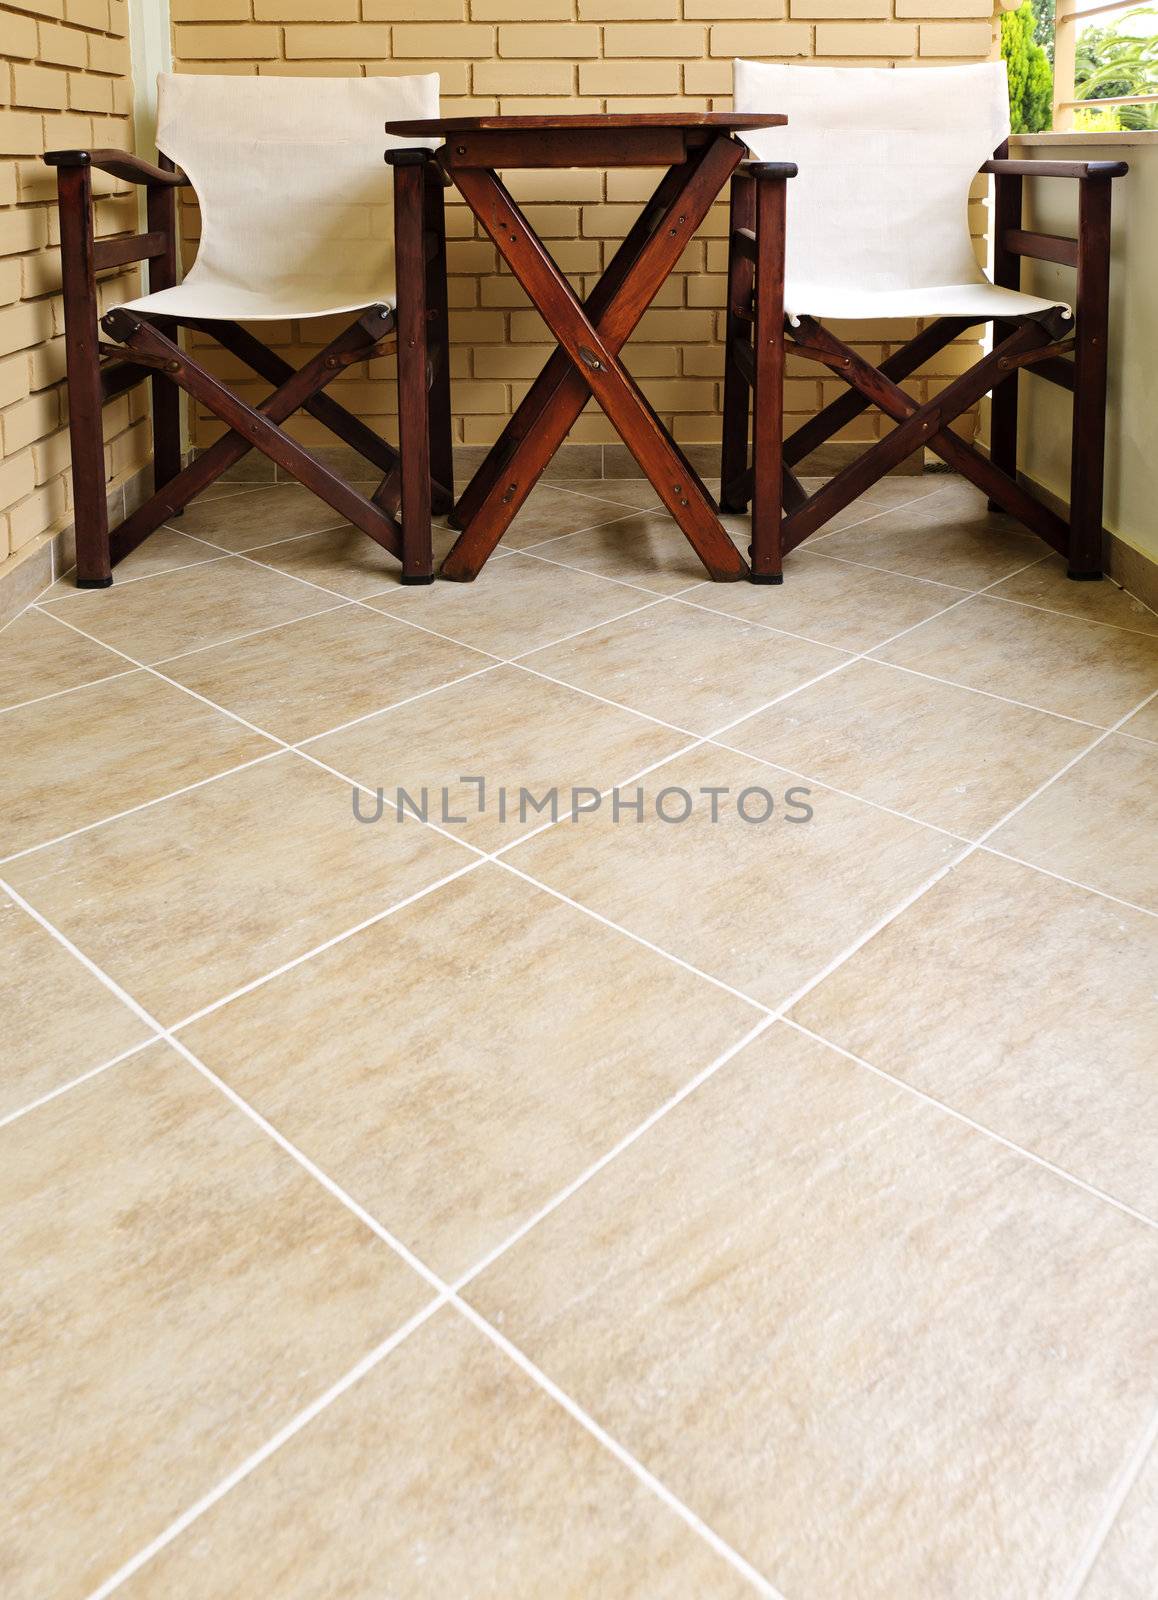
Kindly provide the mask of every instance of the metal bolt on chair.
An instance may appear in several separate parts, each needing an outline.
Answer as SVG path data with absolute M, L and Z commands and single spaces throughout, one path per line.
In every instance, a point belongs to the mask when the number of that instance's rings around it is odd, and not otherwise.
M 1009 512 L 1065 556 L 1072 579 L 1101 578 L 1111 180 L 1128 171 L 1123 162 L 1006 160 L 1009 117 L 1005 63 L 914 69 L 792 67 L 739 60 L 734 63 L 734 104 L 743 113 L 766 107 L 787 114 L 787 126 L 753 131 L 746 139 L 757 157 L 732 178 L 721 504 L 736 512 L 752 502 L 752 580 L 781 583 L 783 556 L 914 451 L 928 447 L 987 494 L 990 508 Z M 1017 481 L 1017 382 L 1024 369 L 1073 393 L 1072 474 L 1068 524 Z M 808 498 L 790 469 L 874 403 L 896 426 Z M 783 439 L 783 380 L 786 349 L 825 367 L 849 384 L 849 391 Z M 1025 176 L 1079 180 L 1079 226 L 1076 240 L 1023 229 L 1022 189 Z M 968 328 L 993 321 L 994 348 L 924 404 L 899 384 Z M 876 368 L 821 322 L 894 319 L 922 323 L 916 336 Z M 996 175 L 994 282 L 978 266 L 967 221 L 968 190 L 977 171 Z M 1077 268 L 1075 308 L 1019 291 L 1019 261 L 1026 256 Z M 992 390 L 992 444 L 988 459 L 950 429 L 950 423 Z M 748 460 L 749 391 L 752 395 L 752 460 Z
M 111 585 L 114 565 L 255 447 L 402 561 L 402 582 L 432 581 L 430 512 L 453 504 L 442 177 L 411 140 L 391 178 L 383 162 L 387 119 L 438 114 L 438 76 L 307 79 L 162 74 L 158 86 L 158 165 L 116 150 L 52 151 L 43 158 L 58 174 L 78 586 Z M 154 493 L 110 533 L 106 508 L 102 405 L 147 376 L 153 388 Z M 382 353 L 397 344 L 400 448 L 396 450 L 323 391 L 344 368 Z M 143 235 L 105 240 L 94 239 L 92 169 L 145 186 L 147 225 Z M 359 492 L 285 430 L 286 420 L 302 408 L 368 461 L 382 480 L 371 498 Z M 243 324 L 299 322 L 345 313 L 355 319 L 296 371 Z M 179 327 L 205 332 L 275 389 L 260 405 L 250 405 L 175 341 Z M 182 468 L 178 389 L 226 423 L 228 431 Z M 98 272 L 146 260 L 150 292 L 109 310 L 98 322 Z M 191 184 L 202 209 L 197 260 L 178 284 L 175 190 Z

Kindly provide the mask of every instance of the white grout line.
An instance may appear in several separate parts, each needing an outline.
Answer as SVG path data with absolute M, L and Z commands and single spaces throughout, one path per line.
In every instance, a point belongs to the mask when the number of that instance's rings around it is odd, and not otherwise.
M 92 1593 L 88 1600 L 104 1600 L 128 1578 L 388 1354 L 447 1300 L 661 1500 L 770 1600 L 781 1600 L 765 1579 L 528 1358 L 452 1290 L 438 1275 L 327 1173 L 146 1010 L 134 998 L 1 878 L 2 889 L 121 1001 L 332 1196 L 386 1244 L 435 1291 L 435 1297 L 426 1306 L 274 1435 Z
M 1098 627 L 1114 628 L 1118 631 L 1158 640 L 1158 633 L 1155 629 L 1135 628 L 1122 623 L 1111 622 L 1101 618 L 1086 617 L 1073 612 L 993 593 L 986 597 L 1001 603 L 1019 606 L 1024 609 L 1029 609 Z M 1117 585 L 1119 593 L 1129 593 Z
M 1080 1190 L 1149 1228 L 1158 1230 L 1158 1218 L 1152 1217 L 1107 1191 L 1070 1172 L 1048 1159 L 898 1075 L 878 1066 L 790 1016 L 784 1016 L 783 1023 L 801 1034 L 821 1044 L 913 1097 L 1001 1145 L 1013 1153 L 1046 1170 L 1065 1183 Z
M 1091 883 L 1073 878 L 1035 861 L 1001 850 L 992 845 L 986 844 L 981 846 L 982 853 L 988 854 L 1021 866 L 1032 868 L 1036 872 L 1072 887 L 1079 889 L 1147 916 L 1158 917 L 1158 910 L 1128 899 Z
M 1109 1496 L 1091 1537 L 1058 1595 L 1057 1600 L 1077 1600 L 1089 1577 L 1099 1554 L 1130 1492 L 1145 1466 L 1151 1450 L 1158 1444 L 1158 1410 L 1156 1410 L 1137 1445 L 1128 1458 Z
M 62 1095 L 110 1069 L 157 1042 L 159 1037 L 154 1034 L 105 1061 L 93 1067 L 0 1118 L 0 1130 L 27 1114 L 53 1101 Z
M 514 1246 L 536 1226 L 594 1178 L 615 1159 L 634 1144 L 657 1123 L 710 1079 L 725 1065 L 778 1021 L 777 1014 L 769 1013 L 756 1022 L 751 1028 L 666 1100 L 626 1135 L 564 1187 L 497 1245 L 485 1254 L 453 1282 L 452 1289 L 458 1293 Z
M 6 706 L 0 707 L 0 716 L 51 700 L 97 684 L 110 682 L 139 670 L 135 667 L 127 667 L 122 671 L 114 672 L 57 690 Z
M 150 808 L 268 761 L 282 754 L 282 749 L 274 748 L 255 757 L 161 795 L 67 831 L 59 835 L 16 851 L 0 859 L 0 868 L 22 859 Z
M 199 559 L 175 564 L 157 571 L 141 573 L 135 576 L 130 573 L 118 577 L 116 586 L 118 590 L 163 577 L 170 577 L 179 572 L 201 568 L 207 565 L 215 564 L 233 554 L 218 547 L 205 544 L 206 549 L 218 552 Z M 69 592 L 54 596 L 48 591 L 34 603 L 39 607 L 54 607 L 64 604 L 70 604 L 90 596 L 91 591 L 74 588 Z M 182 536 L 197 543 L 206 543 L 189 535 Z M 166 531 L 175 532 L 180 531 L 166 527 Z
M 352 1367 L 339 1379 L 300 1411 L 262 1445 L 189 1507 L 148 1544 L 142 1548 L 88 1595 L 87 1600 L 105 1600 L 137 1572 L 338 1398 L 373 1369 L 447 1301 L 447 1294 L 440 1293 Z
M 265 986 L 278 978 L 418 902 L 483 865 L 489 859 L 481 854 L 459 868 L 336 934 L 256 978 L 248 981 L 218 998 L 168 1025 L 170 1033 L 177 1033 L 236 1000 Z
M 452 1293 L 451 1304 L 643 1484 L 767 1600 L 785 1600 L 779 1591 L 753 1566 L 669 1489 L 568 1394 L 533 1362 L 506 1336 L 471 1306 Z

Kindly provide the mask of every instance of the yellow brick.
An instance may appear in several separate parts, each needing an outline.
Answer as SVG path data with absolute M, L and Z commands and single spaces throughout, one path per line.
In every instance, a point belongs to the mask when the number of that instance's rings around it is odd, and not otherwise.
M 684 63 L 683 71 L 685 94 L 723 96 L 730 102 L 732 87 L 732 67 L 730 61 L 708 60 Z
M 110 79 L 92 74 L 76 72 L 68 74 L 68 105 L 73 110 L 100 112 L 111 110 L 113 105 L 112 86 Z
M 37 54 L 41 62 L 81 68 L 86 62 L 86 42 L 91 43 L 93 38 L 75 30 L 48 23 L 41 23 L 39 27 L 39 50 Z M 14 55 L 25 53 L 13 51 Z
M 595 26 L 570 24 L 527 25 L 500 26 L 498 30 L 498 54 L 504 58 L 526 58 L 530 57 L 559 58 L 595 57 L 599 55 L 599 28 Z
M 5 410 L 0 421 L 2 427 L 5 455 L 11 455 L 54 430 L 60 422 L 59 396 L 55 388 L 35 395 Z
M 634 338 L 642 342 L 681 343 L 692 344 L 712 340 L 714 332 L 715 320 L 711 311 L 697 310 L 674 310 L 654 309 L 644 314 Z
M 604 54 L 610 58 L 677 57 L 683 59 L 702 55 L 704 43 L 704 28 L 692 25 L 643 25 L 623 24 L 604 27 Z
M 991 24 L 987 22 L 934 23 L 920 26 L 920 55 L 928 57 L 976 57 L 985 55 L 991 46 L 993 35 Z
M 772 57 L 777 58 L 809 55 L 811 48 L 811 31 L 806 25 L 789 23 L 742 23 L 715 25 L 710 30 L 710 53 L 713 57 L 726 56 Z
M 130 70 L 130 58 L 127 40 L 87 35 L 88 65 L 92 71 L 116 75 L 127 75 Z
M 37 486 L 32 451 L 26 451 L 0 463 L 0 507 L 9 508 L 32 493 Z
M 43 210 L 30 208 L 19 208 L 0 212 L 0 256 L 36 249 L 46 242 L 46 218 Z
M 12 98 L 15 105 L 23 107 L 40 107 L 51 108 L 64 107 L 67 103 L 68 79 L 67 73 L 36 66 L 15 64 L 12 68 Z
M 4 110 L 0 112 L 0 153 L 10 156 L 27 155 L 39 155 L 45 147 L 41 118 L 28 112 Z
M 280 54 L 280 31 L 272 26 L 232 27 L 211 25 L 187 24 L 174 27 L 174 54 L 180 61 L 252 61 L 277 58 Z
M 423 22 L 446 21 L 462 23 L 464 15 L 464 0 L 362 0 L 362 16 L 367 21 L 413 21 Z
M 254 0 L 253 17 L 259 22 L 297 23 L 302 22 L 337 23 L 359 20 L 358 0 Z M 216 0 L 213 20 L 234 19 L 238 0 Z M 196 16 L 199 6 L 199 0 L 192 0 L 192 10 Z M 412 19 L 416 14 L 412 6 L 406 14 Z M 202 9 L 200 20 L 211 20 Z M 229 8 L 226 15 L 221 14 L 225 7 Z M 242 9 L 243 20 L 249 19 Z
M 482 95 L 511 95 L 534 94 L 538 95 L 571 94 L 573 86 L 573 69 L 570 63 L 559 61 L 489 61 L 475 63 L 471 69 L 474 93 Z
M 392 28 L 394 57 L 430 57 L 485 58 L 493 55 L 494 28 L 482 25 L 460 24 L 446 25 L 398 25 Z M 537 54 L 541 52 L 529 51 L 522 54 Z
M 678 19 L 680 15 L 678 0 L 578 0 L 580 18 L 584 21 L 622 22 L 626 12 L 634 22 L 647 19 L 661 20 Z
M 56 61 L 62 59 L 50 49 L 38 48 L 37 23 L 30 17 L 21 16 L 9 10 L 5 13 L 3 41 L 3 55 L 8 58 L 42 59 L 46 61 Z M 51 29 L 50 25 L 42 25 L 45 42 L 51 46 L 54 35 L 67 34 L 67 30 L 59 28 Z M 64 57 L 64 64 L 72 64 L 70 57 Z M 84 45 L 81 38 L 80 47 L 82 61 Z
M 468 93 L 469 64 L 465 61 L 431 60 L 416 59 L 403 62 L 367 63 L 366 70 L 367 76 L 397 76 L 436 73 L 440 76 L 440 93 L 444 108 L 449 97 L 464 96 Z
M 882 58 L 894 58 L 910 56 L 914 53 L 916 44 L 916 28 L 889 23 L 820 23 L 816 29 L 816 52 L 818 56 L 868 56 Z
M 659 94 L 676 96 L 679 92 L 680 69 L 678 63 L 659 60 L 639 61 L 606 61 L 581 64 L 579 68 L 579 83 L 582 94 L 600 96 L 630 94 L 636 95 Z
M 250 0 L 170 0 L 171 21 L 176 22 L 206 22 L 249 21 L 251 16 L 250 9 Z M 257 20 L 265 20 L 262 16 L 262 0 L 257 0 Z M 326 0 L 317 0 L 315 12 L 324 4 Z
M 921 18 L 983 18 L 987 20 L 994 14 L 991 0 L 896 0 L 895 14 L 900 19 Z
M 512 381 L 534 379 L 553 352 L 554 345 L 544 345 L 515 347 L 499 346 L 485 347 L 474 353 L 474 374 L 479 378 Z
M 505 329 L 505 319 L 501 312 L 477 310 L 460 312 L 450 317 L 451 343 L 498 343 L 504 341 Z
M 475 22 L 490 21 L 570 21 L 572 17 L 571 0 L 471 0 L 471 17 Z
M 105 0 L 64 0 L 63 14 L 70 23 L 83 27 L 104 30 L 111 20 L 109 7 Z M 57 3 L 51 7 L 51 14 L 59 17 L 62 13 L 62 7 Z M 50 7 L 42 3 L 30 8 L 49 12 Z
M 289 26 L 285 30 L 285 55 L 287 60 L 310 59 L 351 59 L 380 58 L 390 54 L 390 29 L 383 24 L 382 25 Z
M 0 361 L 0 406 L 6 406 L 26 396 L 29 391 L 29 370 L 27 356 L 21 352 Z
M 524 213 L 532 228 L 544 239 L 571 239 L 579 232 L 579 208 L 575 206 L 530 205 L 524 208 Z
M 602 199 L 603 175 L 599 170 L 578 168 L 574 169 L 516 169 L 507 171 L 503 176 L 509 190 L 519 203 L 596 202 Z
M 885 19 L 891 17 L 890 0 L 789 0 L 792 19 Z
M 714 412 L 716 401 L 716 385 L 708 380 L 687 378 L 665 380 L 643 380 L 642 386 L 648 399 L 657 410 L 673 413 L 680 412 Z
M 726 20 L 749 18 L 760 20 L 769 20 L 786 15 L 785 0 L 684 0 L 684 17 L 689 20 L 699 19 Z

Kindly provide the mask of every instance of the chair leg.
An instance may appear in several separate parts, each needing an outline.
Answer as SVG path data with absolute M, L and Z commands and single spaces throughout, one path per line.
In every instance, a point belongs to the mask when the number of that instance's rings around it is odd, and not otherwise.
M 397 347 L 400 459 L 401 478 L 402 583 L 408 586 L 433 582 L 430 446 L 428 402 L 425 235 L 424 214 L 425 165 L 431 154 L 423 150 L 395 150 L 387 153 L 394 170 L 394 212 L 398 342 Z
M 782 584 L 783 467 L 784 305 L 786 174 L 769 172 L 756 177 L 756 295 L 753 328 L 754 365 L 753 434 L 753 489 L 751 577 L 752 583 Z
M 58 181 L 71 459 L 72 463 L 77 587 L 102 588 L 112 584 L 103 441 L 103 392 L 99 361 L 98 313 L 93 242 L 91 169 L 86 165 L 58 169 Z
M 428 391 L 427 411 L 431 473 L 436 487 L 432 491 L 432 510 L 439 516 L 449 512 L 454 504 L 452 420 L 444 190 L 437 176 L 431 176 L 425 186 L 425 225 L 434 249 L 427 264 L 426 295 L 428 322 L 428 339 L 433 365 L 433 375 Z
M 1018 410 L 1020 373 L 1016 371 L 994 389 L 991 398 L 990 427 L 990 458 L 994 466 L 1011 478 L 1016 478 L 1018 447 Z M 994 345 L 1000 344 L 1014 332 L 1016 324 L 995 321 L 993 332 Z M 996 501 L 989 499 L 986 504 L 989 511 L 996 512 L 1003 509 Z
M 154 491 L 171 481 L 182 469 L 180 390 L 165 375 L 159 373 L 151 378 Z M 146 200 L 149 231 L 161 233 L 165 241 L 164 251 L 148 260 L 149 292 L 158 292 L 176 284 L 176 249 L 175 192 L 171 187 L 150 186 Z M 176 340 L 176 324 L 170 319 L 158 319 L 157 326 L 170 339 Z M 172 163 L 162 157 L 163 165 L 171 167 Z
M 753 287 L 753 265 L 736 248 L 735 234 L 738 229 L 753 229 L 755 220 L 755 181 L 745 174 L 738 174 L 731 179 L 729 222 L 729 241 L 722 434 L 720 504 L 721 511 L 741 513 L 747 509 L 746 474 L 748 460 L 749 384 L 736 359 L 734 341 L 747 338 L 746 323 L 737 313 L 749 306 Z
M 1103 576 L 1102 534 L 1107 376 L 1111 183 L 1108 178 L 1096 178 L 1080 184 L 1076 323 L 1075 334 L 1068 576 L 1077 581 L 1095 581 Z

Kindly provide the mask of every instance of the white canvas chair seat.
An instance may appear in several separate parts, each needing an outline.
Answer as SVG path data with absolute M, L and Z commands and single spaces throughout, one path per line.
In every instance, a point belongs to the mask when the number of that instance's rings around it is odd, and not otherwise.
M 392 138 L 383 132 L 386 121 L 439 115 L 439 76 L 311 79 L 306 100 L 299 79 L 161 74 L 158 80 L 158 147 L 188 176 L 202 209 L 198 256 L 181 284 L 125 303 L 128 309 L 150 314 L 209 320 L 262 321 L 316 317 L 395 302 L 392 184 L 382 155 L 387 148 L 425 142 Z
M 790 66 L 735 60 L 733 101 L 737 112 L 785 112 L 788 125 L 752 131 L 744 138 L 757 161 L 795 162 L 800 172 L 788 187 L 785 313 L 794 324 L 803 316 L 850 320 L 950 316 L 1015 319 L 1059 310 L 1059 303 L 993 285 L 978 264 L 968 226 L 968 190 L 979 169 L 1009 135 L 1008 91 L 1004 61 L 942 68 L 865 68 Z

